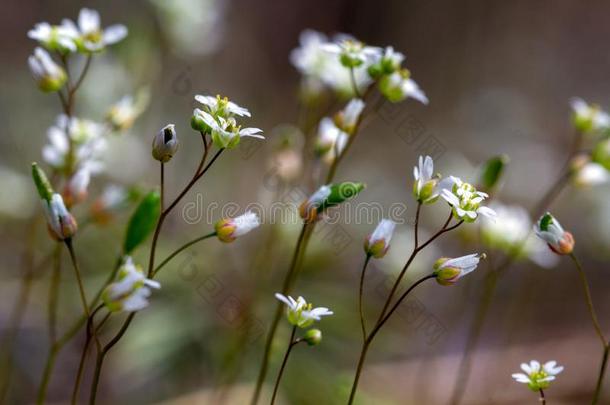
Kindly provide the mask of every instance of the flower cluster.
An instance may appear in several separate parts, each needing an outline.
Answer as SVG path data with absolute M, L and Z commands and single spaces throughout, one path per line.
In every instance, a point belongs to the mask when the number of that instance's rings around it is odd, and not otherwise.
M 252 137 L 262 139 L 266 139 L 261 134 L 262 130 L 258 128 L 243 128 L 237 121 L 236 117 L 250 117 L 250 112 L 245 108 L 239 106 L 225 97 L 218 96 L 214 97 L 210 96 L 196 95 L 195 100 L 201 104 L 203 109 L 196 108 L 193 113 L 191 124 L 192 128 L 198 131 L 211 134 L 213 142 L 218 148 L 233 148 L 238 145 L 242 137 Z
M 374 81 L 378 82 L 380 91 L 390 102 L 397 102 L 411 97 L 427 105 L 428 100 L 424 93 L 410 76 L 409 70 L 401 66 L 405 56 L 390 47 L 382 48 L 368 45 L 350 36 L 343 34 L 337 35 L 331 41 L 323 34 L 310 30 L 305 30 L 300 37 L 300 47 L 293 50 L 290 56 L 291 63 L 303 74 L 304 91 L 309 94 L 317 94 L 325 85 L 343 94 L 356 95 Z
M 537 391 L 548 388 L 553 380 L 555 380 L 556 376 L 563 371 L 564 367 L 562 366 L 558 366 L 556 361 L 549 361 L 541 365 L 537 360 L 531 360 L 529 364 L 525 363 L 521 363 L 521 369 L 526 373 L 515 373 L 511 375 L 517 382 L 527 384 L 532 391 Z
M 156 281 L 146 278 L 140 266 L 134 265 L 132 258 L 127 256 L 124 261 L 118 272 L 117 280 L 106 287 L 102 295 L 102 298 L 108 310 L 114 312 L 118 311 L 129 312 L 133 312 L 141 310 L 148 306 L 148 298 L 151 294 L 151 289 L 158 289 L 162 286 Z

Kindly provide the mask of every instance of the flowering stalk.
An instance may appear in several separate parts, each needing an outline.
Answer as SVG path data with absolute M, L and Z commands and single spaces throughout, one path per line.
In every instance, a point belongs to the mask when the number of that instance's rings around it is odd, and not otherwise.
M 295 339 L 296 329 L 297 331 L 297 325 L 293 326 L 291 334 L 289 339 L 289 343 L 286 351 L 275 383 L 271 400 L 271 405 L 275 403 L 276 398 L 281 379 L 286 365 L 290 354 L 294 346 L 303 341 L 300 339 Z
M 363 289 L 366 269 L 372 255 L 368 254 L 367 253 L 361 272 L 359 286 L 359 308 L 360 320 L 363 337 L 363 341 L 365 341 L 367 336 L 366 332 L 366 328 L 363 310 Z

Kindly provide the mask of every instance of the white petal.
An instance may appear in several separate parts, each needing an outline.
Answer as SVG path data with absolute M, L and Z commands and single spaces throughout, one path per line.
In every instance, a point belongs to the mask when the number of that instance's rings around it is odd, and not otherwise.
M 124 25 L 118 24 L 107 27 L 108 28 L 104 28 L 103 39 L 104 44 L 109 45 L 119 42 L 127 36 L 128 32 L 127 28 Z

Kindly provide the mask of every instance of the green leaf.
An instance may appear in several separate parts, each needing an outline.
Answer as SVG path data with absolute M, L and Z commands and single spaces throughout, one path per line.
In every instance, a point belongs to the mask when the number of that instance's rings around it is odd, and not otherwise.
M 497 184 L 501 177 L 503 173 L 505 166 L 509 163 L 509 159 L 507 155 L 499 155 L 489 159 L 482 167 L 480 176 L 479 183 L 480 188 L 487 191 L 492 189 Z
M 53 189 L 46 175 L 42 169 L 41 169 L 35 161 L 32 165 L 32 176 L 35 184 L 37 188 L 39 194 L 41 198 L 47 201 L 50 201 L 53 193 Z
M 354 197 L 357 195 L 366 187 L 364 183 L 356 182 L 342 182 L 344 183 L 335 184 L 331 185 L 331 192 L 327 198 L 318 208 L 318 212 L 322 212 L 326 209 L 330 207 L 338 205 L 345 201 Z
M 156 191 L 152 191 L 146 195 L 138 206 L 130 219 L 127 227 L 123 249 L 125 254 L 130 254 L 137 247 L 144 242 L 154 229 L 160 214 L 160 194 Z

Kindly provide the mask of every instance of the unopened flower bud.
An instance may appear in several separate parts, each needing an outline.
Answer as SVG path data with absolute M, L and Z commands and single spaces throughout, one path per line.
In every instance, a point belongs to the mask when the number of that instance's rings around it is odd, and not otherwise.
M 357 182 L 343 182 L 338 184 L 326 185 L 321 187 L 305 201 L 301 205 L 299 208 L 300 217 L 307 223 L 316 221 L 326 209 L 340 204 L 347 200 L 356 196 L 365 188 L 365 184 Z
M 484 254 L 472 254 L 456 258 L 441 258 L 436 261 L 433 266 L 434 272 L 433 274 L 436 276 L 436 280 L 440 285 L 449 286 L 454 284 L 462 277 L 476 269 L 480 260 L 485 259 L 486 255 Z
M 414 177 L 415 181 L 413 187 L 413 194 L 415 199 L 422 204 L 430 204 L 435 202 L 439 198 L 440 192 L 437 186 L 440 179 L 439 175 L 433 175 L 433 159 L 429 156 L 420 156 L 419 159 L 418 166 L 414 167 Z
M 299 210 L 300 216 L 307 222 L 312 222 L 316 220 L 318 216 L 319 210 L 328 197 L 331 193 L 331 188 L 327 185 L 321 187 L 305 201 L 300 205 Z
M 173 124 L 169 124 L 160 130 L 154 138 L 152 146 L 152 154 L 155 159 L 163 163 L 165 163 L 169 161 L 177 151 L 179 144 L 176 134 L 175 127 Z
M 50 235 L 55 239 L 59 241 L 63 241 L 72 237 L 77 232 L 77 223 L 75 219 L 65 206 L 62 198 L 60 194 L 54 193 L 49 201 L 43 199 L 42 202 L 47 222 Z
M 601 165 L 608 170 L 610 170 L 610 138 L 601 141 L 595 145 L 592 154 L 592 161 Z
M 428 104 L 429 100 L 425 94 L 414 80 L 410 78 L 410 73 L 407 69 L 403 69 L 382 77 L 379 82 L 379 91 L 391 102 L 399 102 L 409 98 L 413 98 L 424 104 Z
M 319 344 L 322 340 L 322 334 L 320 330 L 318 329 L 309 329 L 304 335 L 302 339 L 310 346 L 315 346 Z
M 372 234 L 365 239 L 364 248 L 366 254 L 378 259 L 384 257 L 389 248 L 391 239 L 396 225 L 394 221 L 387 219 L 382 219 Z
M 46 175 L 42 169 L 34 162 L 32 165 L 32 176 L 37 189 L 39 195 L 43 200 L 50 201 L 52 196 L 54 192 L 52 187 Z
M 337 113 L 334 118 L 334 122 L 337 127 L 338 128 L 348 134 L 352 134 L 355 130 L 358 123 L 361 115 L 365 107 L 365 103 L 360 99 L 356 98 L 349 101 L 343 110 Z
M 235 218 L 229 218 L 218 221 L 215 225 L 216 234 L 219 240 L 226 243 L 233 242 L 236 238 L 249 232 L 260 225 L 259 217 L 254 213 L 249 211 L 244 214 Z
M 550 249 L 554 252 L 560 255 L 567 255 L 572 253 L 575 243 L 573 236 L 570 232 L 564 231 L 561 225 L 548 211 L 546 214 L 541 217 L 535 226 L 536 235 L 541 239 L 546 242 Z
M 580 133 L 592 133 L 608 131 L 610 128 L 610 115 L 601 109 L 600 105 L 590 104 L 579 98 L 575 98 L 571 100 L 571 105 L 573 112 L 572 120 L 575 127 Z
M 67 75 L 63 69 L 53 61 L 50 55 L 43 48 L 36 48 L 33 55 L 28 58 L 28 61 L 31 72 L 40 89 L 45 92 L 53 92 L 57 91 L 63 87 L 67 79 Z

